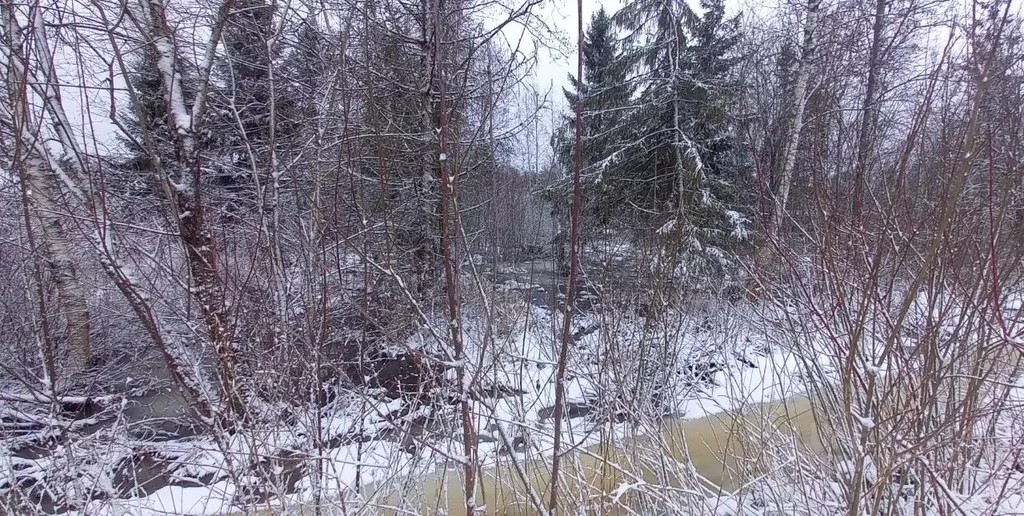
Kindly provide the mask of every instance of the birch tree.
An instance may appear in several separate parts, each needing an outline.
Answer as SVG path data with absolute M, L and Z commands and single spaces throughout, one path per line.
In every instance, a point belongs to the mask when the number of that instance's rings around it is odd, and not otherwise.
M 181 76 L 177 72 L 176 62 L 180 59 L 173 32 L 168 24 L 163 1 L 151 0 L 141 4 L 148 26 L 146 31 L 156 55 L 164 98 L 169 110 L 169 121 L 176 137 L 174 161 L 163 163 L 154 155 L 155 172 L 172 214 L 172 220 L 177 220 L 179 237 L 185 253 L 192 284 L 190 293 L 195 297 L 206 328 L 208 338 L 214 349 L 221 398 L 236 416 L 245 416 L 245 403 L 239 378 L 234 316 L 224 290 L 218 263 L 217 244 L 206 220 L 202 195 L 204 167 L 197 139 L 208 97 L 209 78 L 213 54 L 220 39 L 229 4 L 221 4 L 211 28 L 211 34 L 203 61 L 200 66 L 198 83 L 202 85 L 188 108 Z
M 5 77 L 5 101 L 0 106 L 0 120 L 10 132 L 14 145 L 14 162 L 26 200 L 40 231 L 39 251 L 57 295 L 58 307 L 63 317 L 67 335 L 67 358 L 60 363 L 69 380 L 76 374 L 89 368 L 93 359 L 90 331 L 90 311 L 72 248 L 74 244 L 63 220 L 62 191 L 53 159 L 45 143 L 47 136 L 43 118 L 31 108 L 30 97 L 34 93 L 28 84 L 37 78 L 28 76 L 34 62 L 41 63 L 47 71 L 52 70 L 53 56 L 40 43 L 45 41 L 45 34 L 36 32 L 42 28 L 38 8 L 31 8 L 27 13 L 7 1 L 0 12 L 4 25 L 3 54 L 7 62 Z M 59 90 L 54 86 L 43 85 L 44 102 L 59 101 Z M 27 19 L 34 42 L 23 37 L 22 22 Z M 57 378 L 50 378 L 50 389 L 56 389 Z M 36 62 L 32 55 L 42 59 Z
M 821 0 L 808 0 L 805 11 L 801 42 L 795 67 L 795 74 L 790 111 L 791 119 L 785 143 L 781 169 L 779 175 L 777 191 L 773 192 L 774 205 L 768 220 L 767 234 L 773 241 L 778 239 L 780 229 L 786 215 L 786 209 L 793 180 L 794 168 L 804 120 L 804 111 L 806 106 L 808 85 L 813 65 L 815 46 L 815 37 L 821 4 Z

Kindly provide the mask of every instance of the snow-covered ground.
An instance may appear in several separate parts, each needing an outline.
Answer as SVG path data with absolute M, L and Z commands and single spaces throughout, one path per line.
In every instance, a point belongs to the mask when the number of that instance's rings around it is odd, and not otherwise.
M 28 459 L 0 453 L 0 472 L 31 468 L 52 482 L 52 471 L 69 471 L 65 491 L 114 493 L 127 457 L 149 456 L 172 466 L 172 482 L 144 496 L 131 498 L 97 497 L 77 512 L 92 515 L 221 514 L 301 505 L 317 501 L 351 509 L 363 502 L 359 487 L 404 478 L 416 478 L 439 468 L 456 468 L 463 452 L 455 405 L 415 405 L 406 400 L 354 393 L 340 397 L 322 411 L 308 410 L 286 424 L 266 425 L 231 435 L 204 436 L 160 442 L 131 442 L 115 425 L 47 457 Z M 625 437 L 641 434 L 659 417 L 693 419 L 804 393 L 801 370 L 807 363 L 780 342 L 779 331 L 746 311 L 742 304 L 705 307 L 690 314 L 680 314 L 672 324 L 645 328 L 642 316 L 593 313 L 578 317 L 566 385 L 569 418 L 562 435 L 565 447 L 588 446 L 612 434 Z M 550 408 L 554 405 L 555 331 L 561 324 L 550 311 L 524 303 L 507 306 L 490 341 L 479 318 L 467 317 L 465 336 L 478 385 L 507 387 L 507 394 L 473 401 L 480 459 L 485 467 L 510 458 L 550 460 L 554 437 Z M 834 503 L 843 499 L 841 483 L 829 478 L 805 479 L 801 486 L 788 485 L 792 478 L 764 478 L 759 490 L 776 493 L 797 489 L 809 494 L 801 500 L 717 498 L 712 513 L 726 514 L 771 512 L 821 514 L 841 511 Z M 949 496 L 959 497 L 963 514 L 1024 514 L 1024 501 L 1018 491 L 1024 484 L 1024 472 L 1018 464 L 992 463 L 981 485 L 964 492 L 950 488 Z M 1009 439 L 1022 433 L 1021 419 L 1000 420 L 994 428 Z M 425 331 L 412 337 L 405 346 L 427 348 L 432 345 Z M 821 355 L 810 359 L 825 368 L 830 364 L 827 344 L 821 344 Z M 1024 387 L 1010 392 L 1018 406 L 1024 401 Z M 916 306 L 911 319 L 922 318 Z M 820 508 L 807 505 L 817 498 Z
M 340 500 L 357 498 L 354 486 L 411 475 L 423 475 L 438 467 L 450 467 L 461 454 L 460 431 L 445 422 L 424 425 L 416 418 L 436 412 L 453 421 L 454 407 L 410 406 L 403 399 L 385 400 L 353 395 L 337 402 L 316 422 L 309 413 L 294 423 L 220 437 L 220 442 L 209 436 L 155 443 L 118 442 L 116 429 L 81 444 L 95 454 L 98 448 L 108 450 L 94 461 L 89 480 L 96 490 L 113 492 L 113 477 L 122 458 L 142 450 L 171 463 L 175 482 L 140 498 L 94 500 L 80 510 L 84 514 L 220 514 L 244 509 L 243 502 L 251 508 L 261 508 L 259 500 L 269 494 L 274 504 L 307 502 L 317 497 Z M 481 385 L 504 385 L 518 393 L 474 401 L 480 458 L 486 467 L 510 455 L 520 459 L 549 457 L 553 439 L 550 412 L 554 402 L 555 342 L 552 329 L 556 323 L 549 311 L 523 303 L 511 317 L 510 331 L 496 337 L 493 344 L 484 345 L 482 325 L 468 321 L 465 336 L 473 349 L 472 364 L 489 364 L 480 373 Z M 650 380 L 639 382 L 638 397 L 650 397 L 652 381 L 659 384 L 663 399 L 661 410 L 666 417 L 693 418 L 797 393 L 796 361 L 779 347 L 774 349 L 751 331 L 720 331 L 688 320 L 675 327 L 671 374 L 652 370 Z M 599 314 L 589 314 L 576 321 L 576 341 L 566 383 L 567 405 L 578 408 L 563 427 L 564 446 L 588 445 L 610 432 L 633 436 L 643 421 L 625 419 L 613 424 L 599 415 L 652 409 L 629 406 L 635 400 L 613 399 L 608 393 L 628 390 L 631 385 L 619 385 L 602 357 L 612 343 L 626 348 L 639 339 L 638 321 L 618 322 L 614 329 L 604 329 Z M 320 473 L 292 474 L 288 459 L 266 460 L 265 476 L 231 473 L 253 469 L 247 457 L 280 455 L 281 450 L 290 450 L 308 464 L 320 463 Z M 642 364 L 616 360 L 631 383 L 643 370 Z M 417 335 L 406 344 L 414 347 L 427 345 L 425 336 Z M 4 469 L 17 466 L 20 460 L 6 455 Z M 316 447 L 311 436 L 318 433 L 329 446 Z M 359 442 L 356 435 L 391 436 Z M 267 488 L 267 478 L 277 478 L 278 485 Z M 661 367 L 668 357 L 653 357 Z M 417 438 L 402 437 L 406 432 L 420 434 Z M 267 491 L 256 497 L 256 485 Z

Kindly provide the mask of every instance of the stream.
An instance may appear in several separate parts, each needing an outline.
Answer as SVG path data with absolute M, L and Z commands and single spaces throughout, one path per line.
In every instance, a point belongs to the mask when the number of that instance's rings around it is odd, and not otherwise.
M 113 415 L 82 426 L 77 433 L 77 439 L 87 439 L 116 425 L 122 425 L 133 452 L 112 466 L 110 481 L 114 496 L 121 498 L 143 497 L 169 486 L 194 487 L 213 484 L 223 478 L 210 476 L 193 478 L 181 477 L 168 470 L 167 458 L 161 456 L 156 445 L 203 438 L 207 433 L 201 425 L 191 423 L 190 412 L 180 394 L 171 387 L 170 377 L 159 358 L 151 354 L 130 372 L 136 378 L 143 378 L 150 385 L 160 386 L 143 391 L 141 381 L 130 378 L 127 387 L 136 386 Z M 567 277 L 561 273 L 553 260 L 541 258 L 515 264 L 499 264 L 496 271 L 484 264 L 479 267 L 493 282 L 497 290 L 520 293 L 533 306 L 546 310 L 565 310 Z M 309 459 L 304 453 L 281 450 L 263 461 L 264 466 L 284 480 L 286 492 L 294 492 Z M 70 509 L 44 487 L 51 479 L 39 483 L 38 478 L 24 477 L 16 481 L 31 502 L 49 513 L 59 513 Z M 38 442 L 26 444 L 12 451 L 12 458 L 20 464 L 54 464 L 54 451 L 59 442 Z M 599 310 L 597 289 L 582 277 L 576 304 L 577 313 L 586 314 Z M 403 438 L 394 432 L 382 431 L 375 435 L 339 435 L 326 444 L 329 449 L 362 440 Z M 422 422 L 407 430 L 413 437 L 429 431 L 429 423 Z M 250 502 L 271 495 L 265 492 L 242 492 Z M 501 391 L 500 384 L 491 395 L 495 399 L 519 394 Z M 95 413 L 82 413 L 74 417 L 94 417 Z M 0 492 L 6 487 L 0 478 Z M 107 496 L 98 490 L 93 496 Z M 588 411 L 594 408 L 587 405 L 583 410 Z M 395 369 L 401 371 L 404 366 L 400 364 Z M 41 466 L 44 475 L 48 466 Z

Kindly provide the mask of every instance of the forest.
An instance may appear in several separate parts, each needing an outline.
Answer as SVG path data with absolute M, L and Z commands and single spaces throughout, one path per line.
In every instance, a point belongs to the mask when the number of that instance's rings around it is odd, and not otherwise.
M 1011 0 L 617 0 L 104 0 L 0 0 L 0 515 L 50 514 L 119 516 L 240 514 L 986 516 L 1024 514 L 1024 17 Z

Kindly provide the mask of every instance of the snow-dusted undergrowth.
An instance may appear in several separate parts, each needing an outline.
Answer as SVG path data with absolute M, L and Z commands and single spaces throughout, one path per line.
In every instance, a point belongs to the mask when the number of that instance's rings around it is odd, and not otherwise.
M 0 451 L 0 467 L 6 478 L 0 485 L 8 507 L 20 512 L 19 495 L 45 487 L 56 507 L 91 515 L 216 514 L 295 509 L 317 505 L 340 515 L 374 502 L 372 492 L 459 466 L 462 442 L 455 409 L 449 402 L 388 398 L 366 387 L 340 394 L 323 407 L 259 407 L 262 414 L 286 413 L 290 415 L 237 432 L 160 441 L 134 438 L 117 421 L 82 439 L 55 443 L 50 453 L 36 457 L 11 452 L 12 439 Z M 656 433 L 661 418 L 695 419 L 722 412 L 738 413 L 757 403 L 805 394 L 820 396 L 821 383 L 841 378 L 843 364 L 834 346 L 839 339 L 803 306 L 769 308 L 715 303 L 689 307 L 652 323 L 636 313 L 609 308 L 578 318 L 567 380 L 568 424 L 564 426 L 564 443 L 572 448 Z M 754 460 L 767 472 L 731 495 L 706 489 L 678 497 L 667 491 L 648 508 L 650 513 L 737 514 L 846 514 L 849 504 L 851 476 L 860 470 L 868 492 L 861 494 L 870 509 L 873 500 L 883 500 L 888 514 L 942 514 L 930 497 L 954 500 L 961 514 L 1010 514 L 1023 510 L 1024 469 L 1017 457 L 1024 434 L 1021 412 L 1024 390 L 1015 378 L 985 395 L 984 402 L 999 403 L 1000 410 L 969 422 L 980 430 L 970 440 L 970 471 L 951 486 L 942 474 L 922 478 L 930 466 L 925 457 L 947 443 L 915 435 L 896 436 L 905 449 L 863 448 L 848 423 L 865 431 L 879 425 L 896 433 L 912 427 L 884 421 L 893 411 L 871 414 L 852 407 L 853 421 L 831 421 L 823 427 L 831 440 L 847 443 L 832 460 L 804 460 L 792 443 L 767 435 Z M 506 302 L 494 307 L 490 333 L 481 314 L 470 315 L 464 327 L 477 387 L 473 405 L 482 466 L 530 460 L 550 461 L 553 407 L 556 315 L 526 303 Z M 898 382 L 913 373 L 910 362 L 880 363 L 867 345 L 858 372 Z M 428 349 L 433 345 L 425 332 L 413 336 L 402 347 Z M 922 326 L 927 308 L 915 306 L 906 331 Z M 844 413 L 823 401 L 820 418 L 842 418 Z M 657 486 L 622 485 L 618 490 L 658 490 Z M 808 322 L 803 328 L 790 325 L 792 321 Z

